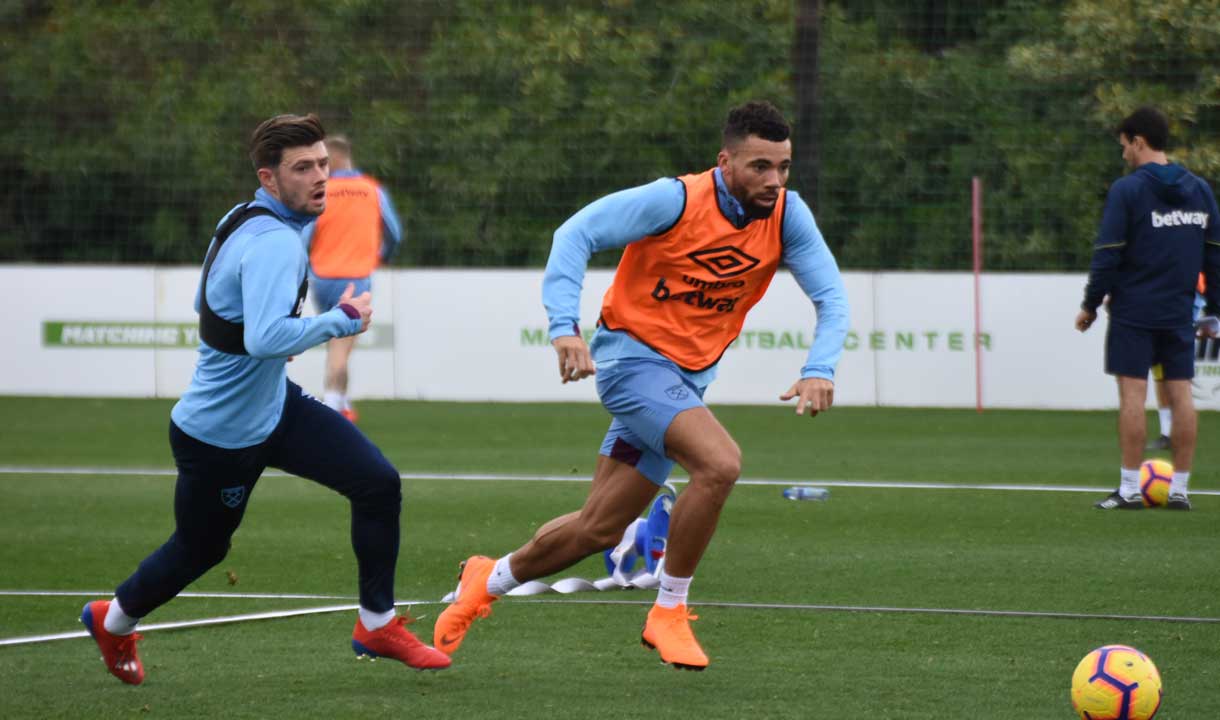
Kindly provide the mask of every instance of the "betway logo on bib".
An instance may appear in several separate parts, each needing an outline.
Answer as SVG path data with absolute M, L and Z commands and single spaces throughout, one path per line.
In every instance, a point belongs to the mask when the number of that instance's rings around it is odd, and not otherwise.
M 654 300 L 662 302 L 667 301 L 674 301 L 683 302 L 688 305 L 723 312 L 732 312 L 741 296 L 726 297 L 705 293 L 703 289 L 716 290 L 745 286 L 744 281 L 726 282 L 721 281 L 711 282 L 688 278 L 684 275 L 684 280 L 700 289 L 685 291 L 672 292 L 664 277 L 659 278 L 651 296 Z
M 1151 212 L 1151 219 L 1153 228 L 1188 225 L 1197 225 L 1204 229 L 1208 227 L 1209 214 L 1204 212 L 1192 212 L 1176 210 L 1166 213 Z

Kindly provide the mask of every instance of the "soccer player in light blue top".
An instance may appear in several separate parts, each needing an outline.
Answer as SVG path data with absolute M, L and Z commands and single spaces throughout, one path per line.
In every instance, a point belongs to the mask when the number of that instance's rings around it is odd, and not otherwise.
M 740 473 L 741 454 L 737 444 L 702 401 L 721 356 L 740 331 L 747 311 L 762 297 L 780 263 L 786 265 L 818 311 L 814 341 L 796 379 L 780 399 L 796 401 L 796 414 L 813 416 L 831 407 L 834 375 L 848 327 L 848 306 L 839 270 L 807 206 L 795 192 L 784 190 L 791 163 L 790 126 L 769 103 L 748 103 L 729 112 L 716 168 L 604 196 L 578 212 L 556 231 L 543 283 L 543 298 L 564 384 L 596 374 L 599 397 L 614 418 L 601 446 L 590 493 L 583 509 L 546 522 L 526 545 L 496 560 L 478 555 L 465 560 L 455 602 L 438 617 L 433 638 L 438 650 L 456 651 L 474 619 L 489 612 L 491 602 L 521 583 L 547 576 L 618 543 L 626 526 L 643 512 L 677 461 L 690 474 L 690 481 L 674 505 L 657 600 L 646 621 L 641 640 L 674 667 L 702 670 L 709 661 L 691 632 L 686 601 L 692 575 L 717 525 L 719 513 Z M 607 291 L 591 347 L 585 344 L 577 324 L 580 293 L 588 262 L 594 252 L 625 247 L 612 287 Z
M 393 585 L 398 553 L 401 492 L 399 473 L 355 426 L 287 379 L 285 364 L 292 356 L 328 339 L 365 332 L 372 314 L 368 291 L 354 297 L 350 285 L 336 308 L 310 320 L 299 317 L 305 293 L 307 261 L 301 233 L 325 208 L 328 164 L 324 129 L 316 116 L 279 115 L 264 122 L 253 133 L 250 154 L 261 185 L 253 202 L 235 207 L 219 224 L 204 263 L 196 304 L 202 341 L 192 383 L 171 413 L 170 443 L 178 470 L 174 501 L 175 531 L 116 591 L 114 599 L 89 602 L 80 617 L 101 650 L 107 669 L 125 683 L 140 684 L 146 674 L 137 652 L 137 623 L 225 558 L 257 481 L 266 467 L 276 467 L 334 489 L 350 500 L 352 542 L 358 565 L 360 605 L 351 643 L 357 655 L 392 657 L 420 670 L 448 667 L 450 658 L 414 638 L 394 611 Z

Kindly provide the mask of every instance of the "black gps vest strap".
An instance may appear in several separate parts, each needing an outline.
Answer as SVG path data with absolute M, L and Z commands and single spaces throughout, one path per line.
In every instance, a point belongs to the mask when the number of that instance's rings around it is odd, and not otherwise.
M 276 216 L 271 210 L 249 204 L 233 211 L 225 222 L 217 229 L 212 246 L 207 255 L 203 266 L 200 296 L 200 337 L 211 347 L 225 353 L 244 356 L 249 354 L 244 344 L 244 324 L 231 322 L 217 315 L 210 307 L 207 300 L 207 279 L 212 265 L 222 245 L 245 221 L 261 215 Z M 300 316 L 308 286 L 308 280 L 303 278 L 298 291 L 298 296 L 288 316 L 295 317 Z

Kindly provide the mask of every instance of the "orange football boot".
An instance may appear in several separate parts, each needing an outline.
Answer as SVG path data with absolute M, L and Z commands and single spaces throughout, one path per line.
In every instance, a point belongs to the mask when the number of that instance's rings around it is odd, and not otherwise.
M 462 563 L 459 575 L 459 582 L 454 601 L 438 616 L 434 629 L 434 646 L 450 656 L 458 649 L 471 625 L 477 617 L 485 618 L 491 614 L 491 604 L 500 598 L 487 592 L 487 581 L 497 561 L 485 556 L 472 556 Z
M 109 671 L 116 677 L 125 683 L 139 685 L 144 681 L 145 671 L 137 652 L 137 641 L 142 640 L 142 635 L 133 632 L 127 635 L 118 635 L 108 632 L 103 625 L 111 601 L 91 601 L 84 606 L 80 620 L 84 624 L 102 652 L 102 659 Z
M 354 407 L 349 407 L 340 411 L 340 414 L 345 418 L 354 424 L 358 422 L 359 416 Z
M 369 658 L 374 660 L 380 657 L 385 657 L 397 660 L 417 670 L 439 670 L 447 668 L 451 665 L 451 659 L 447 655 L 423 643 L 404 627 L 415 620 L 407 616 L 396 616 L 390 623 L 373 631 L 368 631 L 358 618 L 352 636 L 352 647 L 358 658 Z
M 665 608 L 654 604 L 648 615 L 641 637 L 641 644 L 650 649 L 655 649 L 659 652 L 662 662 L 670 664 L 676 668 L 701 671 L 708 667 L 709 661 L 690 629 L 689 621 L 698 619 L 698 616 L 691 614 L 685 604 L 672 608 Z

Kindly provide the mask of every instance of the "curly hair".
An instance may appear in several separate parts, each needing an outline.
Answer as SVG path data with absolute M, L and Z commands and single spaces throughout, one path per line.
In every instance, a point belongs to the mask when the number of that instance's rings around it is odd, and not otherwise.
M 754 101 L 732 108 L 729 112 L 723 128 L 723 142 L 725 147 L 734 145 L 752 135 L 768 141 L 781 142 L 789 138 L 791 129 L 781 112 L 768 101 Z
M 255 129 L 250 142 L 249 155 L 255 169 L 279 167 L 284 149 L 298 147 L 309 146 L 326 139 L 326 134 L 320 120 L 316 114 L 311 113 L 304 116 L 287 114 L 275 116 L 264 121 Z

